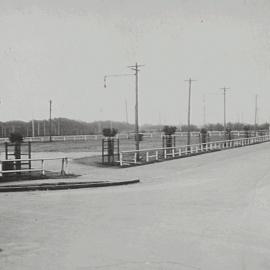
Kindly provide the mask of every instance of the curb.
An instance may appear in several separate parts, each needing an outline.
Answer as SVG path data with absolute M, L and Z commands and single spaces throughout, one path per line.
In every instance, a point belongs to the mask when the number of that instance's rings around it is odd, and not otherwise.
M 133 180 L 114 182 L 107 181 L 91 182 L 73 182 L 67 183 L 69 182 L 49 183 L 40 184 L 18 185 L 11 185 L 1 186 L 0 189 L 0 193 L 3 192 L 14 192 L 33 191 L 37 191 L 58 190 L 75 189 L 88 188 L 103 187 L 112 186 L 116 186 L 132 184 L 138 183 L 141 181 L 138 179 L 134 180 Z

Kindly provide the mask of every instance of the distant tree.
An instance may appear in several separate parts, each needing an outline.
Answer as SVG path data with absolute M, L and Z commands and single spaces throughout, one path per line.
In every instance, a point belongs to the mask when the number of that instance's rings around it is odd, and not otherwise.
M 190 125 L 190 131 L 199 131 L 199 128 L 195 125 Z M 181 127 L 181 131 L 186 132 L 188 131 L 188 126 L 186 125 L 182 125 Z
M 224 128 L 222 124 L 218 123 L 214 124 L 209 124 L 205 126 L 206 129 L 212 131 L 222 131 Z

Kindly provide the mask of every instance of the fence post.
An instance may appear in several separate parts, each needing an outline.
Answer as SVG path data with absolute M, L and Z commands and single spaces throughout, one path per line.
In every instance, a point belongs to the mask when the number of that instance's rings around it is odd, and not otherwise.
M 156 160 L 158 160 L 158 150 L 156 150 L 155 154 L 156 156 Z
M 168 150 L 164 149 L 164 157 L 166 160 L 167 156 L 167 151 Z
M 62 158 L 61 172 L 61 175 L 65 175 L 65 158 Z
M 174 159 L 175 155 L 175 149 L 173 147 L 172 152 L 172 156 Z
M 0 177 L 4 176 L 3 175 L 2 172 L 2 167 L 3 169 L 2 165 L 2 161 L 0 161 Z
M 121 151 L 120 156 L 120 166 L 124 165 L 123 164 L 123 153 Z
M 41 162 L 42 170 L 42 175 L 45 175 L 45 168 L 44 161 L 42 158 Z
M 146 155 L 146 162 L 149 162 L 149 152 L 147 150 Z
M 67 157 L 65 159 L 65 174 L 69 174 L 69 161 Z

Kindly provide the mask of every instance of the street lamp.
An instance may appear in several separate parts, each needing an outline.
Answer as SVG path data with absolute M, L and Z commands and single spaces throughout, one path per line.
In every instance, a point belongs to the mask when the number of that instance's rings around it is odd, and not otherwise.
M 112 77 L 118 77 L 131 76 L 135 76 L 135 148 L 138 152 L 139 150 L 139 144 L 140 140 L 139 135 L 139 126 L 138 107 L 138 77 L 139 67 L 144 66 L 142 65 L 138 65 L 137 63 L 133 66 L 129 66 L 127 67 L 136 72 L 132 74 L 113 74 L 105 75 L 104 78 L 104 88 L 108 87 L 107 86 L 107 78 Z M 138 158 L 138 155 L 137 156 Z

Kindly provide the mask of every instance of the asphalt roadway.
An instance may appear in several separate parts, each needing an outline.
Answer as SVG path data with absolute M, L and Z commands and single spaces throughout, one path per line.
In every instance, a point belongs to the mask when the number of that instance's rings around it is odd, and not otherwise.
M 89 167 L 89 172 L 82 178 L 107 180 L 120 178 L 132 179 L 139 178 L 142 183 L 134 185 L 91 189 L 56 191 L 43 191 L 0 194 L 0 269 L 6 270 L 67 269 L 87 270 L 92 269 L 166 269 L 190 270 L 194 269 L 215 270 L 239 270 L 270 269 L 270 143 L 256 145 L 143 166 L 124 169 L 106 169 Z

